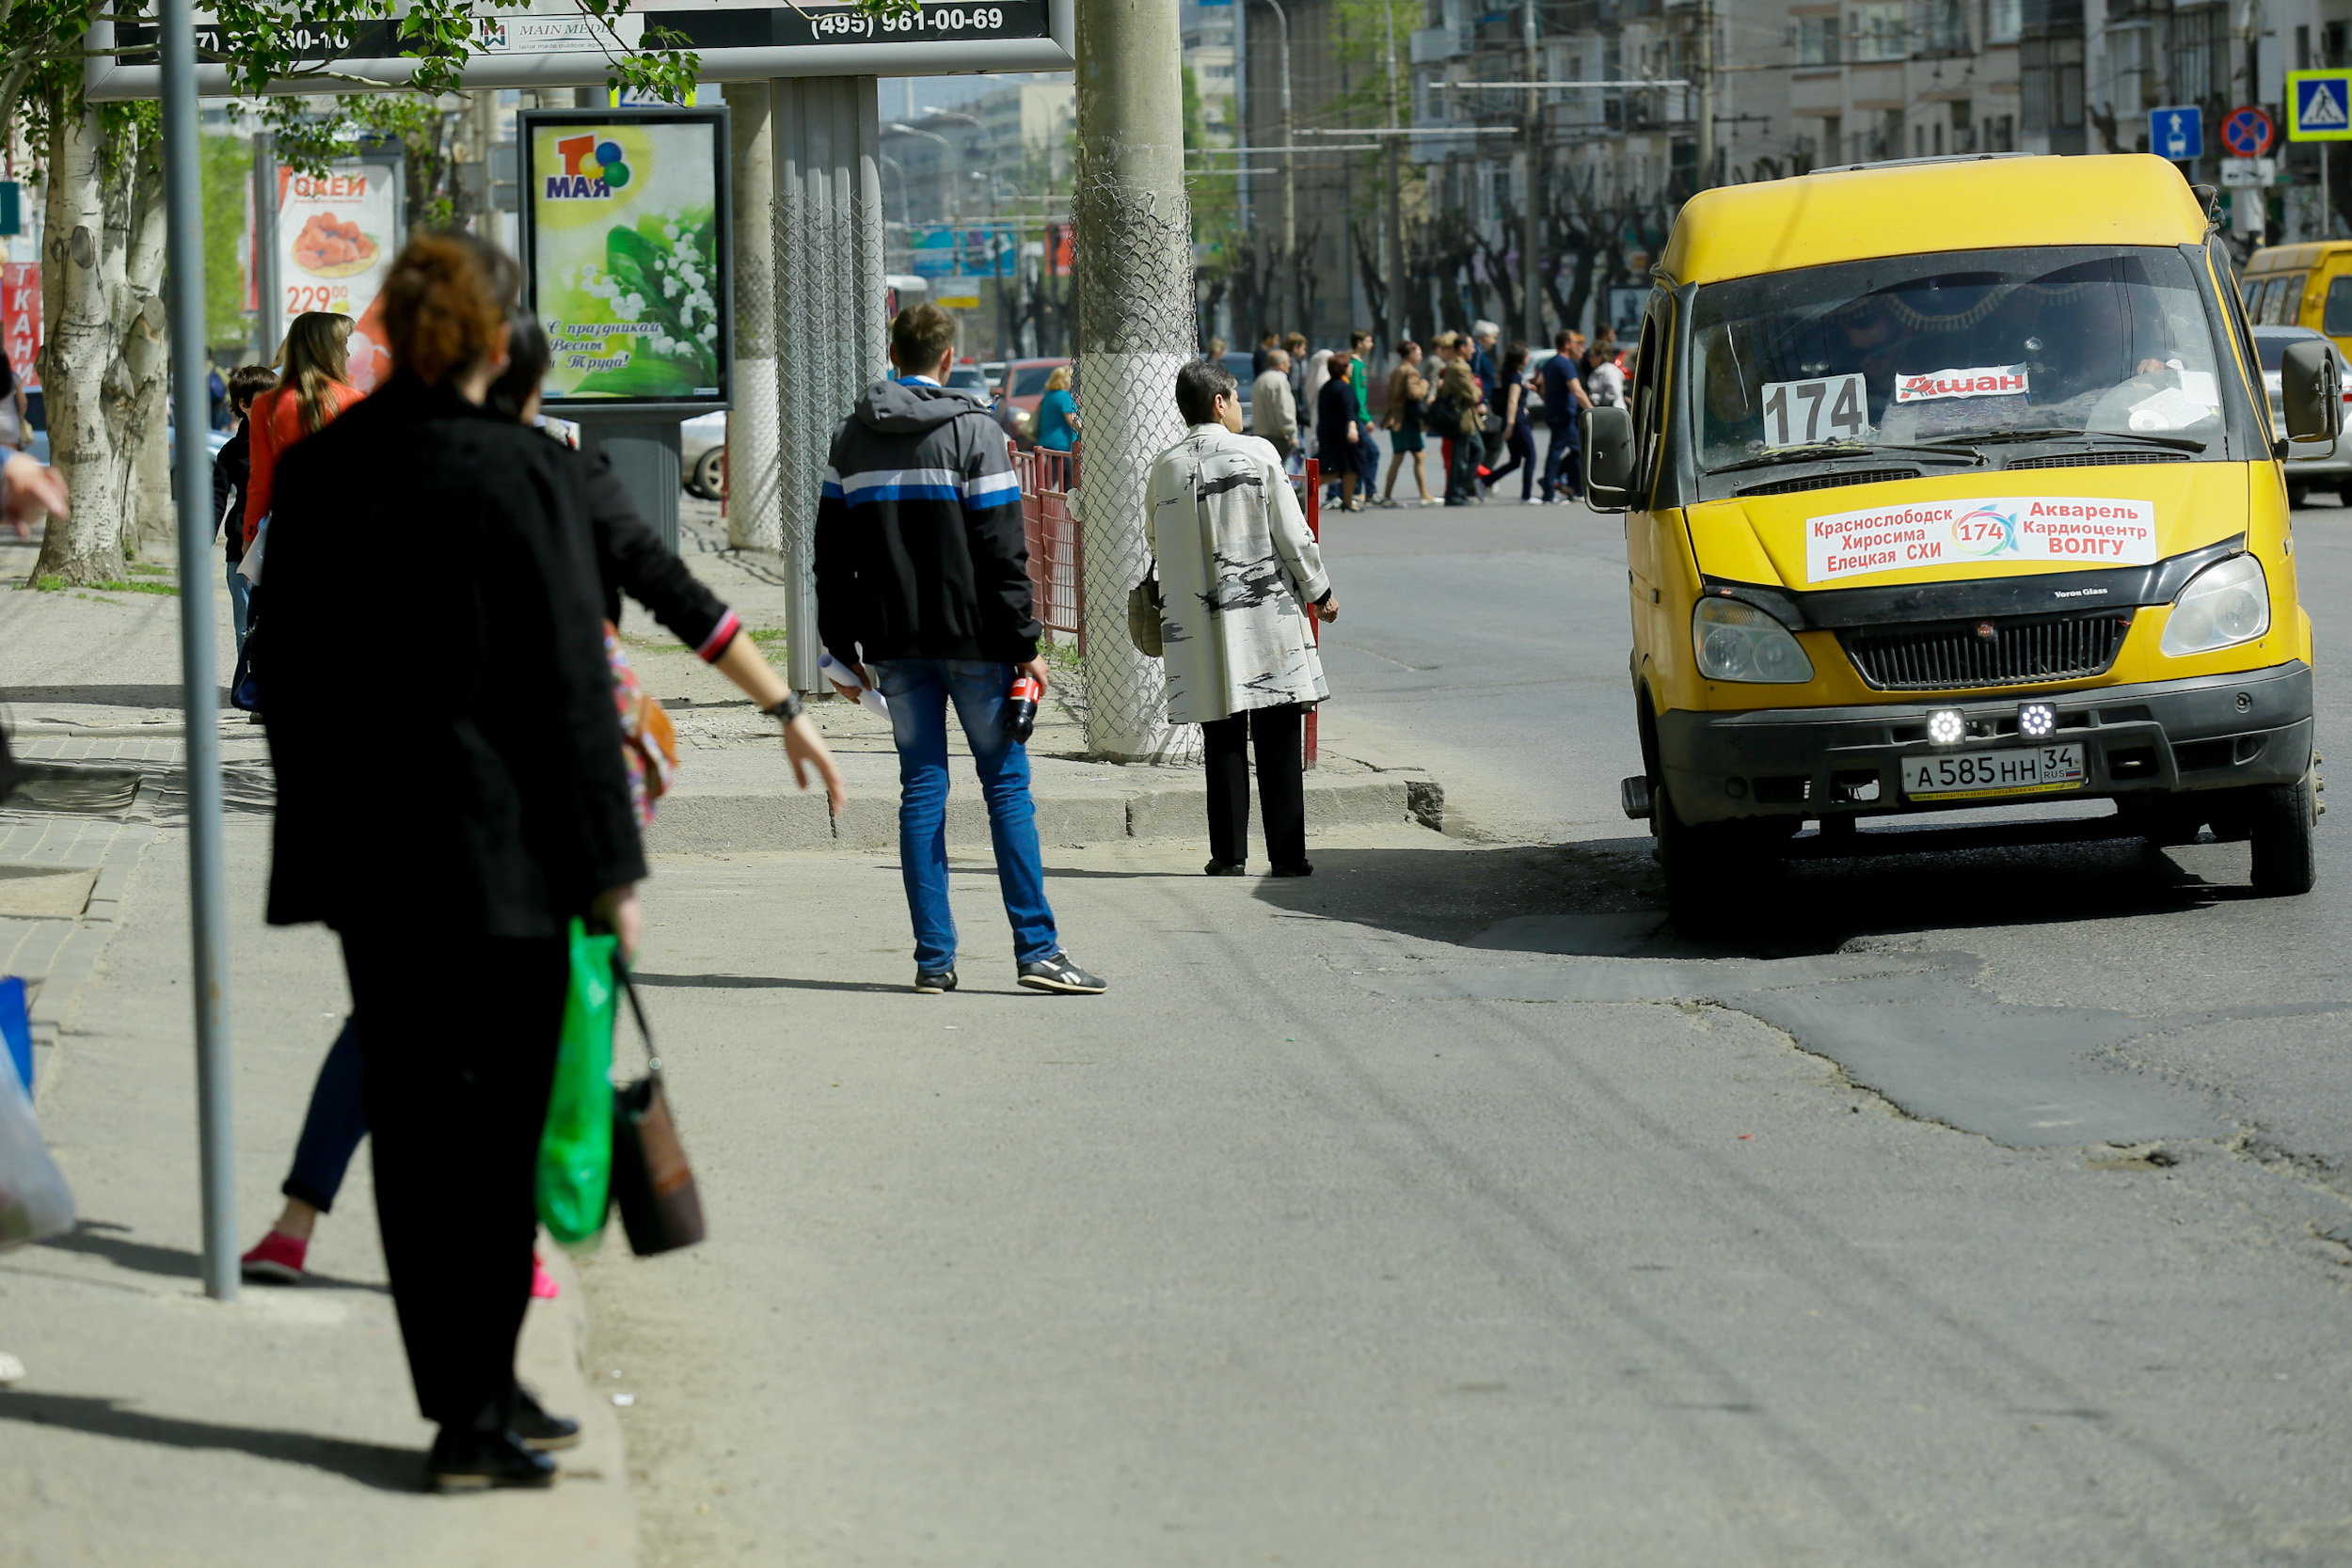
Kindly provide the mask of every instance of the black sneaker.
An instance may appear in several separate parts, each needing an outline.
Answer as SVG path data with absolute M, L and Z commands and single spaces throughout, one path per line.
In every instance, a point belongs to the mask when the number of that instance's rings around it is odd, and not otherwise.
M 512 1430 L 485 1432 L 472 1427 L 443 1426 L 427 1458 L 426 1470 L 429 1488 L 441 1493 L 483 1491 L 497 1487 L 548 1488 L 553 1485 L 559 1472 L 556 1462 L 531 1447 Z
M 509 1420 L 509 1429 L 532 1449 L 545 1451 L 573 1448 L 580 1442 L 580 1427 L 578 1420 L 548 1413 L 529 1388 L 518 1386 L 512 1405 Z
M 1025 988 L 1064 994 L 1100 994 L 1107 989 L 1106 982 L 1082 970 L 1063 953 L 1058 952 L 1045 959 L 1018 965 L 1018 983 Z
M 1204 864 L 1204 874 L 1213 877 L 1232 877 L 1246 875 L 1246 863 L 1213 860 Z
M 1271 867 L 1269 875 L 1275 878 L 1294 878 L 1311 877 L 1314 871 L 1311 863 L 1300 862 L 1288 864 L 1277 864 Z
M 957 989 L 958 979 L 956 972 L 951 969 L 938 972 L 927 972 L 918 970 L 914 988 L 917 994 L 935 994 L 952 991 Z

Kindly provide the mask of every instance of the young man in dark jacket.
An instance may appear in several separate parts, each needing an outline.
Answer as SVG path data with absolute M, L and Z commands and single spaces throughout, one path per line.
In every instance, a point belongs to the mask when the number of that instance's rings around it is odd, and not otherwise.
M 819 636 L 836 659 L 856 661 L 889 703 L 901 775 L 900 847 L 902 874 L 915 930 L 916 991 L 934 994 L 956 989 L 956 931 L 949 905 L 944 820 L 949 784 L 945 708 L 951 698 L 973 753 L 988 809 L 1002 895 L 1013 934 L 1019 984 L 1046 991 L 1092 994 L 1107 988 L 1062 952 L 1044 891 L 1025 745 L 1007 733 L 1007 709 L 1016 673 L 1047 684 L 1031 600 L 1019 487 L 1002 431 L 980 404 L 941 384 L 954 357 L 955 323 L 946 311 L 927 302 L 901 313 L 893 324 L 890 355 L 900 377 L 869 387 L 834 436 L 815 532 Z
M 236 648 L 242 653 L 248 630 L 249 581 L 238 572 L 245 546 L 242 522 L 246 489 L 249 477 L 249 419 L 252 402 L 277 386 L 276 372 L 265 366 L 248 365 L 236 368 L 226 381 L 228 399 L 234 415 L 235 433 L 214 458 L 214 512 L 217 532 L 225 529 L 227 575 Z

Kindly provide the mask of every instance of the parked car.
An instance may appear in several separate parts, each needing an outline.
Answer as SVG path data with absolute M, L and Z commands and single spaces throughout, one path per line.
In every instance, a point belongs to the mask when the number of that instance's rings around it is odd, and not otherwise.
M 723 412 L 712 412 L 687 420 L 681 426 L 680 459 L 682 486 L 686 491 L 706 499 L 720 499 L 723 481 L 728 415 Z
M 2299 443 L 2290 450 L 2283 470 L 2290 506 L 2303 507 L 2312 489 L 2334 489 L 2342 502 L 2352 506 L 2352 439 L 2340 439 L 2329 448 L 2320 448 L 2317 443 Z M 2298 341 L 2317 339 L 2328 343 L 2328 354 L 2335 360 L 2346 404 L 2352 407 L 2352 367 L 2339 348 L 2320 332 L 2302 326 L 2256 326 L 2251 331 L 2268 398 L 2274 440 L 2287 439 L 2281 404 L 2281 361 L 2287 346 Z
M 948 388 L 964 391 L 984 406 L 993 408 L 994 401 L 990 384 L 982 369 L 976 364 L 968 361 L 952 366 L 945 384 Z

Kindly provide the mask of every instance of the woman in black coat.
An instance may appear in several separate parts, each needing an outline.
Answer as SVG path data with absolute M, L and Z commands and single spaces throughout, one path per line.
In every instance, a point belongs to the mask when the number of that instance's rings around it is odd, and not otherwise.
M 565 1442 L 577 1428 L 545 1413 L 516 1384 L 512 1360 L 530 1291 L 535 1164 L 566 990 L 568 922 L 581 916 L 610 927 L 631 951 L 642 925 L 633 886 L 644 874 L 601 626 L 601 595 L 580 470 L 537 435 L 480 404 L 505 362 L 505 313 L 518 280 L 511 260 L 468 236 L 430 235 L 410 243 L 384 285 L 385 323 L 396 372 L 383 388 L 286 453 L 277 475 L 269 561 L 273 648 L 268 727 L 278 795 L 268 912 L 272 924 L 328 923 L 341 937 L 356 1011 L 370 1021 L 360 1050 L 380 1227 L 421 1410 L 441 1427 L 427 1465 L 441 1489 L 550 1482 L 555 1467 L 532 1445 Z M 408 541 L 408 570 L 385 571 L 383 550 Z

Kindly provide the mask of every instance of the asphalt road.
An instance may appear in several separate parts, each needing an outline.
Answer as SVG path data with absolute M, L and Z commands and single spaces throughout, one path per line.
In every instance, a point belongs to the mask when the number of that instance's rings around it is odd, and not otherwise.
M 1207 880 L 1199 847 L 1099 847 L 1048 857 L 1065 939 L 1116 988 L 1092 1001 L 1018 993 L 986 864 L 958 865 L 966 990 L 913 997 L 897 876 L 888 857 L 818 854 L 666 860 L 649 888 L 648 994 L 714 1227 L 705 1247 L 645 1262 L 611 1248 L 586 1264 L 595 1380 L 623 1394 L 647 1560 L 664 1564 L 2339 1563 L 2352 1558 L 2352 982 L 2343 955 L 2352 881 L 2340 816 L 2322 822 L 2322 887 L 2299 900 L 2251 898 L 2243 847 L 2048 844 L 1810 863 L 1751 889 L 1752 940 L 1693 948 L 1663 926 L 1646 840 L 1615 812 L 1615 780 L 1632 768 L 1615 519 L 1501 506 L 1335 518 L 1331 734 L 1438 771 L 1464 835 L 1382 829 L 1319 844 L 1313 881 Z M 2297 519 L 2304 594 L 2328 644 L 2352 584 L 2352 514 L 2323 506 Z M 2344 732 L 2343 689 L 2322 679 L 2324 735 Z

